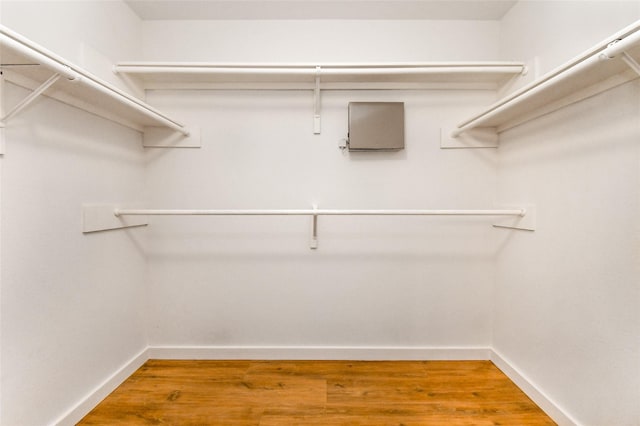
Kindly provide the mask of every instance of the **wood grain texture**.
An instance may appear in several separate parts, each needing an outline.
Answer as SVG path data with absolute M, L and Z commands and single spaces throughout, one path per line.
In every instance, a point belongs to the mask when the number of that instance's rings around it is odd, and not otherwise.
M 249 425 L 257 426 L 296 425 L 324 426 L 329 425 L 477 425 L 555 425 L 546 415 L 490 361 L 426 361 L 422 362 L 320 361 L 175 361 L 149 360 L 79 423 L 83 425 Z

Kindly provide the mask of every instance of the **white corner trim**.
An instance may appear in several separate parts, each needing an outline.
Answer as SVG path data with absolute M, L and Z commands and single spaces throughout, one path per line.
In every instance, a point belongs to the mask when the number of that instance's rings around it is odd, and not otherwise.
M 552 419 L 560 426 L 582 426 L 579 422 L 572 417 L 542 391 L 527 377 L 516 368 L 507 359 L 494 349 L 492 349 L 490 360 Z
M 120 368 L 95 388 L 57 420 L 52 423 L 52 425 L 59 426 L 74 426 L 107 396 L 121 384 L 148 360 L 148 348 L 145 349 L 128 361 Z
M 487 347 L 355 347 L 330 346 L 149 346 L 149 359 L 236 359 L 257 360 L 489 360 L 491 355 L 491 349 Z

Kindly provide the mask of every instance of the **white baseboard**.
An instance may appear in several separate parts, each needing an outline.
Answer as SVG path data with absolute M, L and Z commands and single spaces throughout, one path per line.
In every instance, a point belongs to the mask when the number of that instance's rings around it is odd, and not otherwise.
M 242 359 L 247 360 L 369 360 L 392 361 L 415 360 L 435 361 L 442 360 L 490 360 L 502 371 L 529 397 L 560 426 L 580 426 L 580 424 L 556 404 L 500 354 L 490 347 L 352 347 L 330 346 L 149 346 L 134 357 L 97 387 L 53 424 L 57 426 L 74 425 L 149 359 L 202 360 Z
M 94 389 L 84 398 L 52 424 L 58 426 L 72 426 L 76 424 L 85 416 L 107 396 L 121 384 L 149 359 L 148 354 L 148 348 L 146 348 L 131 359 L 104 381 Z
M 446 347 L 442 348 L 424 347 L 352 347 L 330 346 L 170 346 L 149 346 L 149 359 L 228 359 L 265 360 L 423 360 L 490 360 L 491 350 L 485 347 Z
M 530 380 L 510 363 L 508 360 L 494 349 L 491 349 L 491 361 L 533 401 L 550 417 L 560 426 L 580 426 L 580 424 L 554 402 Z

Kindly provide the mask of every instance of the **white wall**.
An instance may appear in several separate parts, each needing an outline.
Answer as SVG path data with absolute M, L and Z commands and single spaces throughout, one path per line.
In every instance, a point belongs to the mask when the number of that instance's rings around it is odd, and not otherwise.
M 144 319 L 146 274 L 146 264 L 142 248 L 144 229 L 82 235 L 81 230 L 81 204 L 94 202 L 139 201 L 144 197 L 144 158 L 138 133 L 46 98 L 42 98 L 8 123 L 6 153 L 2 158 L 1 197 L 2 292 L 1 309 L 1 380 L 0 424 L 25 426 L 50 424 L 80 402 L 147 345 Z M 120 48 L 126 56 L 135 45 L 138 28 L 127 8 L 112 2 L 66 2 L 62 3 L 2 2 L 2 23 L 75 60 L 80 45 L 92 45 L 114 53 Z M 7 106 L 13 105 L 29 93 L 8 83 L 3 98 Z M 96 68 L 90 70 L 99 73 L 106 70 Z M 123 43 L 129 37 L 134 43 Z
M 640 392 L 640 345 L 640 290 L 637 283 L 640 272 L 640 149 L 639 145 L 640 84 L 638 80 L 503 133 L 499 150 L 498 197 L 534 203 L 538 205 L 538 229 L 533 233 L 514 233 L 506 236 L 498 259 L 492 346 L 507 360 L 580 425 L 640 425 L 640 409 L 637 403 Z M 503 21 L 504 51 L 521 52 L 529 61 L 536 54 L 544 68 L 556 67 L 561 56 L 571 58 L 640 17 L 639 3 L 591 2 L 527 2 L 516 5 Z M 556 33 L 560 27 L 571 28 L 567 38 L 559 41 Z
M 47 1 L 21 0 L 17 1 L 3 0 L 0 4 L 0 22 L 4 25 L 101 78 L 127 91 L 128 86 L 113 73 L 112 67 L 117 61 L 139 60 L 141 56 L 142 32 L 141 21 L 126 4 L 118 0 Z
M 509 11 L 501 21 L 499 50 L 501 59 L 526 62 L 530 72 L 523 78 L 515 81 L 517 86 L 527 84 L 586 51 L 632 23 L 640 17 L 640 3 L 634 0 L 626 1 L 609 0 L 605 1 L 569 0 L 531 0 L 525 1 L 521 0 Z
M 217 218 L 154 218 L 150 230 L 150 267 L 152 307 L 149 343 L 160 346 L 312 346 L 417 348 L 486 347 L 490 341 L 490 296 L 493 280 L 494 231 L 488 219 L 400 218 L 320 218 L 318 251 L 308 249 L 310 218 Z M 149 102 L 203 129 L 203 149 L 148 153 L 149 205 L 162 208 L 310 208 L 313 201 L 325 208 L 492 208 L 495 188 L 495 151 L 439 150 L 439 133 L 442 122 L 465 116 L 494 99 L 494 92 L 435 91 L 413 92 L 322 92 L 322 135 L 312 135 L 312 92 L 282 92 L 150 92 Z M 497 22 L 404 22 L 288 21 L 178 22 L 144 22 L 145 53 L 150 60 L 285 61 L 417 61 L 497 58 Z M 396 153 L 342 154 L 337 147 L 339 139 L 347 136 L 347 102 L 361 100 L 406 102 L 406 150 Z M 464 41 L 458 32 L 470 35 Z
M 446 61 L 497 60 L 499 46 L 498 40 L 499 26 L 498 21 L 390 21 L 310 20 L 262 21 L 258 20 L 242 21 L 143 21 L 144 59 L 162 61 L 253 62 L 343 62 Z
M 318 251 L 309 250 L 309 218 L 220 218 L 154 218 L 150 228 L 150 267 L 153 308 L 150 340 L 152 345 L 343 346 L 418 346 L 437 347 L 486 346 L 489 342 L 490 293 L 493 265 L 493 236 L 489 221 L 434 218 L 320 218 Z M 199 150 L 150 153 L 148 172 L 150 205 L 161 208 L 310 208 L 314 201 L 324 208 L 452 208 L 491 207 L 495 185 L 494 152 L 443 151 L 439 149 L 439 121 L 453 111 L 466 109 L 455 105 L 489 102 L 490 93 L 325 93 L 323 100 L 323 135 L 314 137 L 311 130 L 311 93 L 165 92 L 150 95 L 151 102 L 202 126 L 204 146 Z M 393 100 L 406 102 L 407 150 L 396 153 L 342 154 L 337 147 L 339 139 L 346 136 L 347 103 L 351 100 Z
M 79 401 L 146 346 L 144 323 L 145 262 L 142 244 L 143 229 L 85 235 L 81 234 L 81 204 L 95 202 L 138 201 L 143 197 L 144 167 L 139 135 L 98 118 L 48 100 L 43 100 L 14 121 L 7 131 L 7 152 L 3 159 L 2 192 L 2 425 L 40 425 L 49 423 Z M 9 102 L 16 102 L 26 93 L 9 85 Z
M 139 134 L 49 100 L 42 100 L 16 119 L 7 131 L 7 154 L 1 161 L 1 370 L 0 423 L 40 426 L 59 417 L 148 344 L 159 346 L 283 346 L 437 348 L 492 346 L 577 421 L 587 425 L 638 423 L 638 347 L 639 201 L 638 81 L 504 133 L 499 150 L 447 151 L 438 149 L 440 124 L 465 117 L 493 100 L 494 93 L 479 91 L 373 92 L 324 92 L 322 102 L 323 134 L 311 135 L 312 95 L 308 92 L 151 92 L 150 103 L 203 130 L 203 149 L 141 151 Z M 640 16 L 636 2 L 519 2 L 500 24 L 496 22 L 344 21 L 170 21 L 141 23 L 121 2 L 2 2 L 0 21 L 113 82 L 108 63 L 130 59 L 241 62 L 349 62 L 523 59 L 538 64 L 530 78 L 551 69 Z M 456 208 L 489 207 L 495 202 L 535 202 L 541 215 L 536 233 L 510 232 L 490 228 L 488 219 L 432 218 L 320 218 L 318 251 L 308 250 L 309 218 L 154 218 L 149 228 L 84 235 L 79 232 L 81 202 L 139 201 L 145 198 L 153 208 L 307 208 L 314 202 L 326 208 Z M 389 100 L 406 102 L 407 148 L 400 153 L 342 154 L 336 142 L 346 134 L 346 103 L 355 100 Z M 7 103 L 17 102 L 25 92 L 10 85 Z

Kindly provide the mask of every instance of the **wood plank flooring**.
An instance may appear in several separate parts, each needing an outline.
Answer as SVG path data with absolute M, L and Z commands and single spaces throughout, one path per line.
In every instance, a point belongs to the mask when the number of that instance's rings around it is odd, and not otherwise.
M 250 425 L 256 426 L 305 425 L 317 426 L 338 425 L 423 425 L 555 425 L 553 421 L 547 416 L 490 361 L 363 362 L 359 361 L 182 361 L 149 360 L 81 421 L 79 425 Z

